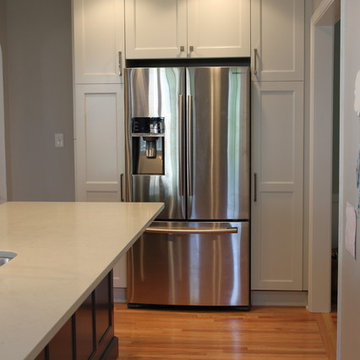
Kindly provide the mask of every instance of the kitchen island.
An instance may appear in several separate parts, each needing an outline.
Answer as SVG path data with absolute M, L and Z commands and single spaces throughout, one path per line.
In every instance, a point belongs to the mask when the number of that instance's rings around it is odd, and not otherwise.
M 101 287 L 109 281 L 112 269 L 121 256 L 125 253 L 163 208 L 162 203 L 67 203 L 35 202 L 11 202 L 0 205 L 0 251 L 11 251 L 18 254 L 10 262 L 0 267 L 0 358 L 10 360 L 35 359 L 44 348 L 74 315 L 79 308 Z

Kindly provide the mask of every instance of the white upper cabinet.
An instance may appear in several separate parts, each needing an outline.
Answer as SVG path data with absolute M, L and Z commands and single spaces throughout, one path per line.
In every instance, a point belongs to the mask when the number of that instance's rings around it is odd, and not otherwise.
M 181 58 L 192 57 L 196 58 L 203 57 L 241 57 L 250 56 L 250 0 L 125 0 L 126 22 L 126 55 L 128 59 L 141 58 Z
M 117 83 L 122 82 L 122 69 L 124 62 L 124 0 L 73 0 L 74 32 L 74 50 L 75 84 L 98 83 Z
M 250 0 L 188 0 L 188 51 L 191 57 L 250 57 Z
M 179 58 L 187 56 L 186 51 L 187 22 L 186 17 L 186 0 L 125 0 L 126 36 L 126 58 Z
M 304 0 L 251 0 L 251 27 L 252 69 L 252 81 L 303 81 L 304 77 Z

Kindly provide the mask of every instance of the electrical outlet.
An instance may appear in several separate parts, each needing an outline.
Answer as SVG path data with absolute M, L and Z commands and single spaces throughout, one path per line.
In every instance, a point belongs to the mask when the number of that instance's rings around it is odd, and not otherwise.
M 55 133 L 55 147 L 59 148 L 64 147 L 64 134 L 62 133 Z

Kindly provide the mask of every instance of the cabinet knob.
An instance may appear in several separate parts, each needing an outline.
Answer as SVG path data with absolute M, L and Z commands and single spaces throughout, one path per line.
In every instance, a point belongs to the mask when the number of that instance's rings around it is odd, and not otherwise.
M 194 46 L 189 46 L 189 52 L 193 52 L 194 50 Z
M 123 172 L 121 175 L 120 173 L 120 198 L 121 202 L 124 202 L 124 197 L 123 192 L 124 180 L 123 182 L 124 176 Z
M 180 52 L 184 52 L 185 50 L 185 46 L 180 46 Z

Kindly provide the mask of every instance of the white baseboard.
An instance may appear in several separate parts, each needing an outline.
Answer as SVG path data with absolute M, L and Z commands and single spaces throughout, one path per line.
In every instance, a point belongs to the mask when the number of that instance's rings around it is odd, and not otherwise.
M 302 306 L 306 307 L 308 302 L 308 295 L 307 291 L 251 291 L 251 304 L 255 306 L 257 305 L 264 306 Z
M 113 290 L 114 302 L 117 303 L 127 303 L 127 299 L 126 288 L 120 288 L 114 287 Z

